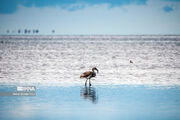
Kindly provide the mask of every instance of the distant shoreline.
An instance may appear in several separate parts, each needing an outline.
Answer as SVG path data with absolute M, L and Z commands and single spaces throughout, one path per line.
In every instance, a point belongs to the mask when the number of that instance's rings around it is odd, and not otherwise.
M 0 34 L 0 36 L 180 36 L 180 34 Z
M 165 34 L 167 35 L 0 35 L 0 40 L 78 40 L 76 41 L 81 40 L 79 41 L 84 40 L 101 41 L 180 41 L 180 35 L 171 35 Z

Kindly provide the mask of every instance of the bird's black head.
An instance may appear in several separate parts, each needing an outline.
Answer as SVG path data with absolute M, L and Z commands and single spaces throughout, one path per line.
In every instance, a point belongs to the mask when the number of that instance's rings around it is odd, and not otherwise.
M 94 68 L 93 66 L 92 71 L 96 70 L 98 74 L 99 72 L 99 71 L 95 66 Z

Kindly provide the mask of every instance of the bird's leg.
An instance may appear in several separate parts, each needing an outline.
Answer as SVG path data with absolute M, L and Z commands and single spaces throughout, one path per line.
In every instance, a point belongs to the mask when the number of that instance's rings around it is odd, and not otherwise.
M 89 78 L 89 86 L 91 86 L 91 82 Z
M 85 83 L 85 87 L 87 84 L 87 80 L 89 79 L 86 79 Z

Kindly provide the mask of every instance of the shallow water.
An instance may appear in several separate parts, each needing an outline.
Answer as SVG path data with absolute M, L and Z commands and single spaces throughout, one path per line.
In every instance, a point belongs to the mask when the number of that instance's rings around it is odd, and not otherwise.
M 97 120 L 101 119 L 106 120 L 117 120 L 121 119 L 128 120 L 180 120 L 180 36 L 155 36 L 150 36 L 0 36 L 0 92 L 16 91 L 16 86 L 36 86 L 36 96 L 0 96 L 0 119 L 3 120 L 47 119 L 52 120 L 60 119 L 67 120 L 79 120 L 90 119 Z M 79 78 L 80 74 L 85 71 L 90 70 L 94 66 L 96 66 L 100 72 L 96 77 L 92 79 L 92 87 L 84 87 L 84 80 Z M 129 63 L 131 59 L 134 63 Z
M 85 119 L 89 120 L 92 119 L 117 120 L 121 119 L 128 120 L 162 120 L 176 120 L 180 119 L 180 87 L 176 86 L 168 88 L 164 87 L 133 86 L 94 86 L 90 87 L 78 86 L 65 87 L 59 86 L 37 86 L 37 92 L 36 96 L 6 96 L 0 97 L 0 119 L 4 120 L 8 120 L 13 119 L 13 120 L 34 119 L 51 119 L 78 120 Z M 1 91 L 6 91 L 8 87 L 10 89 L 14 89 L 15 86 L 0 86 Z
M 83 80 L 79 79 L 80 74 L 85 71 L 90 70 L 94 65 L 98 68 L 100 72 L 92 83 L 98 85 L 125 85 L 158 85 L 163 86 L 176 85 L 180 85 L 180 36 L 109 36 L 46 36 L 0 36 L 0 84 L 8 84 L 21 83 L 28 84 L 36 83 L 48 85 L 57 85 L 61 86 L 70 85 L 82 85 Z M 132 59 L 133 63 L 129 62 Z

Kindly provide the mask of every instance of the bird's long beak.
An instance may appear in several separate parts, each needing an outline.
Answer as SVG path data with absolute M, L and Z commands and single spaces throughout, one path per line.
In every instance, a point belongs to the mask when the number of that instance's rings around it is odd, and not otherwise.
M 99 71 L 96 67 L 95 69 L 97 72 L 98 74 L 99 72 Z

